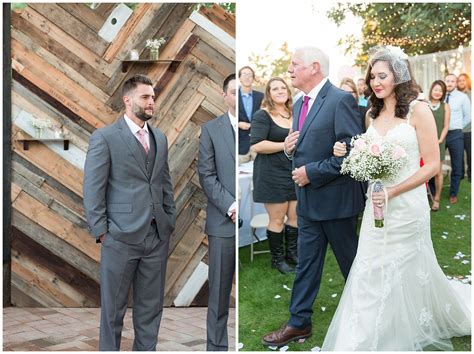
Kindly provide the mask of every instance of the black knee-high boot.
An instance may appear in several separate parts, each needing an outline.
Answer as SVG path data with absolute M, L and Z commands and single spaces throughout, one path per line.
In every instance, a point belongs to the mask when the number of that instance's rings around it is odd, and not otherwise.
M 267 230 L 267 236 L 270 248 L 272 259 L 272 266 L 282 273 L 294 272 L 294 268 L 289 266 L 285 261 L 284 248 L 284 230 L 278 233 L 273 231 Z
M 296 265 L 298 261 L 297 256 L 297 246 L 298 232 L 298 228 L 290 226 L 291 225 L 285 225 L 286 255 L 286 261 L 289 263 Z

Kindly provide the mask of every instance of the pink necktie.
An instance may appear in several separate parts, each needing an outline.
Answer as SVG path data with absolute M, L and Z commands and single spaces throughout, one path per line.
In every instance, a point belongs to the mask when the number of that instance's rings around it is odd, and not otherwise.
M 303 101 L 303 103 L 299 119 L 299 130 L 300 132 L 302 128 L 306 118 L 308 112 L 310 96 L 304 96 Z
M 137 133 L 139 137 L 139 140 L 143 147 L 146 153 L 147 155 L 149 151 L 149 147 L 145 139 L 145 131 L 144 129 L 140 129 Z

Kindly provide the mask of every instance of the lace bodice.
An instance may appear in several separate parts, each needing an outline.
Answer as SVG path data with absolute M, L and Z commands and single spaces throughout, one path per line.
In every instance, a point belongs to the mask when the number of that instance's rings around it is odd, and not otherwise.
M 367 134 L 383 140 L 387 139 L 388 140 L 403 147 L 408 155 L 408 163 L 400 172 L 396 179 L 391 184 L 396 184 L 404 180 L 415 173 L 420 167 L 420 154 L 418 141 L 415 128 L 410 123 L 411 109 L 405 122 L 399 124 L 392 128 L 384 135 L 379 134 L 372 122 L 367 130 Z

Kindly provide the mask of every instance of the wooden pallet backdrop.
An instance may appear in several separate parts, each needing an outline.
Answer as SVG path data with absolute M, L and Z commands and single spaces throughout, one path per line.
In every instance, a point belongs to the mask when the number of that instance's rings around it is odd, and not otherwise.
M 85 4 L 59 3 L 33 3 L 12 13 L 12 61 L 13 73 L 12 96 L 12 243 L 11 278 L 12 304 L 16 306 L 43 306 L 88 307 L 99 306 L 99 276 L 100 246 L 88 235 L 82 200 L 83 167 L 90 135 L 95 129 L 113 123 L 122 115 L 120 88 L 123 82 L 133 74 L 142 73 L 151 77 L 157 90 L 156 108 L 159 117 L 152 124 L 164 130 L 169 142 L 169 161 L 177 208 L 177 226 L 171 240 L 166 285 L 166 306 L 207 305 L 207 240 L 203 231 L 205 216 L 205 198 L 200 187 L 196 170 L 198 145 L 201 124 L 224 112 L 225 108 L 221 94 L 221 84 L 228 74 L 235 72 L 235 17 L 216 5 L 194 12 L 194 4 L 146 3 L 138 4 L 118 32 L 110 42 L 99 35 L 101 28 L 109 22 L 121 4 L 102 4 L 93 10 Z M 35 131 L 30 122 L 31 117 L 47 118 L 69 135 L 70 149 L 65 151 L 61 142 L 33 142 L 27 151 L 17 139 L 31 137 Z M 182 59 L 175 73 L 168 64 L 134 64 L 122 73 L 122 60 L 126 59 L 130 50 L 136 47 L 143 58 L 148 54 L 144 46 L 146 39 L 164 37 L 167 42 L 160 49 L 160 59 Z M 54 135 L 51 129 L 44 132 L 45 137 Z

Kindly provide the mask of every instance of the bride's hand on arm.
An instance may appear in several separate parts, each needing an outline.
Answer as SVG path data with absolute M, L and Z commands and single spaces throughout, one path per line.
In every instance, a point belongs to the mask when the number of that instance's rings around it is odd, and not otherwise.
M 345 156 L 347 152 L 346 143 L 336 142 L 333 147 L 333 152 L 334 156 L 339 157 Z

